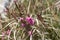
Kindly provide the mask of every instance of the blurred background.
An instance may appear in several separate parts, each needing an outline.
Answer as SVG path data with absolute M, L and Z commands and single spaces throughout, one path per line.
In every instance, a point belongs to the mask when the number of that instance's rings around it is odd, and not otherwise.
M 0 40 L 60 40 L 60 0 L 0 0 Z

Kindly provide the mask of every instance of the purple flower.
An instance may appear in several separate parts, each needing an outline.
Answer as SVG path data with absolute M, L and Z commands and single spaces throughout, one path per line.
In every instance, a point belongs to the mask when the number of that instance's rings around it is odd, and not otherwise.
M 27 24 L 34 25 L 34 19 L 30 17 L 26 17 L 26 21 L 29 23 Z
M 24 27 L 25 25 L 26 24 L 22 23 L 21 26 Z

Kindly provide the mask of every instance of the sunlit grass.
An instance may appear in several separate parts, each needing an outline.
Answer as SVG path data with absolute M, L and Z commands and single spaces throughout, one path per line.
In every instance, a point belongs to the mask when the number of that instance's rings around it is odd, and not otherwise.
M 8 18 L 3 19 L 2 17 L 0 20 L 0 40 L 60 40 L 60 14 L 59 10 L 60 12 L 60 7 L 59 0 L 17 0 L 16 4 L 15 1 L 10 7 L 9 5 L 6 9 L 8 10 L 6 11 L 7 15 L 5 16 Z M 25 19 L 30 16 L 31 18 L 30 17 L 31 20 L 30 21 L 32 22 L 28 23 L 30 22 L 26 20 Z M 23 23 L 26 24 L 22 26 L 21 24 Z M 21 22 L 20 18 L 23 18 Z M 34 20 L 34 24 L 33 21 L 31 21 L 32 20 Z M 32 24 L 33 22 L 33 26 Z

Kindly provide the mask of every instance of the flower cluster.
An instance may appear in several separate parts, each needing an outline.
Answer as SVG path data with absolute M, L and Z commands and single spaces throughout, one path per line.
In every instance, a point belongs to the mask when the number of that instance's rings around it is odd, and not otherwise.
M 21 26 L 24 26 L 28 24 L 33 26 L 35 22 L 34 19 L 32 17 L 26 17 L 25 19 L 21 17 L 20 20 L 22 23 L 21 23 Z M 25 23 L 23 21 L 25 21 Z M 28 23 L 26 24 L 26 23 Z
M 34 19 L 30 17 L 26 17 L 26 21 L 29 23 L 27 24 L 34 25 Z
M 31 27 L 27 27 L 29 26 L 33 26 L 35 22 L 33 18 L 29 16 L 28 17 L 22 18 L 22 16 L 19 20 L 21 21 L 21 26 L 26 28 L 28 35 L 31 36 L 32 34 Z M 26 27 L 26 25 L 27 25 L 27 26 Z
M 2 40 L 4 40 L 4 36 L 7 34 L 9 37 L 11 33 L 11 30 L 8 29 L 7 31 L 3 31 L 2 34 Z

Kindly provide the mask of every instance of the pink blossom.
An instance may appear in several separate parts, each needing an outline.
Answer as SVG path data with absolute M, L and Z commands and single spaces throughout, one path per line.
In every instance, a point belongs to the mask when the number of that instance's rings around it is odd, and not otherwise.
M 21 21 L 25 19 L 21 17 L 19 20 Z
M 4 40 L 5 32 L 2 32 L 2 36 L 3 34 L 2 39 L 3 40 Z
M 19 19 L 21 22 L 21 26 L 24 27 L 25 25 L 27 25 L 26 23 L 28 23 L 29 25 L 34 25 L 34 19 L 30 17 L 26 17 L 24 21 L 24 18 L 20 17 L 20 19 Z M 27 22 L 25 23 L 25 22 Z
M 34 19 L 30 17 L 26 17 L 26 21 L 29 23 L 27 24 L 34 25 Z
M 5 32 L 2 32 L 2 35 L 5 36 Z
M 12 33 L 10 32 L 12 31 L 8 30 L 5 32 L 9 35 Z
M 31 36 L 32 35 L 32 31 L 28 31 L 28 35 Z

